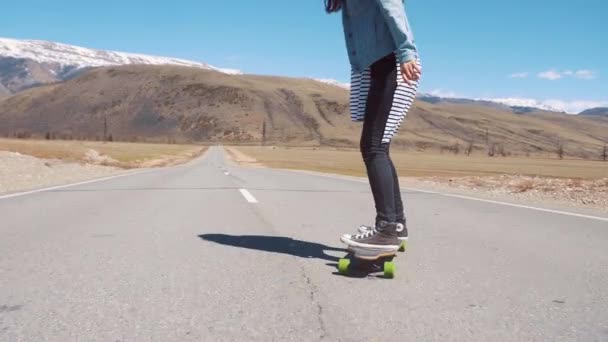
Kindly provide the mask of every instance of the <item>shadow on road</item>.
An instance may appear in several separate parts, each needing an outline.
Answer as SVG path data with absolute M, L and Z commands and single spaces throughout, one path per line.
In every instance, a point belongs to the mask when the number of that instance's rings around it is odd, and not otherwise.
M 315 258 L 328 261 L 337 262 L 340 258 L 326 254 L 325 251 L 332 251 L 347 252 L 347 249 L 331 247 L 321 244 L 298 240 L 286 237 L 272 236 L 266 236 L 248 235 L 238 236 L 222 234 L 204 234 L 198 236 L 203 240 L 229 246 L 237 247 L 255 250 L 285 254 L 291 255 L 303 258 Z

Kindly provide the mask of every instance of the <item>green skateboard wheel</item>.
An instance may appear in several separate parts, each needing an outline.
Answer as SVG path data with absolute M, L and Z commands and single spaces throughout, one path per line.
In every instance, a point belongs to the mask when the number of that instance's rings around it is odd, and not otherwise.
M 387 278 L 394 278 L 395 274 L 395 266 L 394 262 L 385 262 L 384 265 L 384 276 Z
M 400 252 L 404 252 L 405 251 L 407 246 L 407 242 L 405 241 L 403 241 L 400 246 L 399 249 Z
M 348 259 L 339 259 L 338 265 L 338 269 L 339 273 L 344 275 L 348 273 L 348 269 L 351 261 Z

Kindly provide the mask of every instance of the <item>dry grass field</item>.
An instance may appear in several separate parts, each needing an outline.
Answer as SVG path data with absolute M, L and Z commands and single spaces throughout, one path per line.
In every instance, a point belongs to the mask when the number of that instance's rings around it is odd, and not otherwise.
M 44 140 L 0 139 L 0 151 L 16 152 L 44 159 L 59 159 L 67 161 L 84 161 L 106 165 L 127 168 L 160 166 L 176 164 L 190 159 L 203 153 L 206 148 L 196 145 L 183 145 L 135 143 L 78 141 Z M 91 150 L 97 151 L 91 155 Z
M 608 162 L 571 159 L 549 159 L 518 157 L 496 157 L 492 158 L 479 155 L 473 155 L 469 157 L 447 153 L 422 153 L 394 150 L 391 155 L 401 177 L 466 176 L 492 176 L 506 174 L 546 177 L 586 179 L 596 179 L 608 177 Z M 241 146 L 236 149 L 253 158 L 259 163 L 270 167 L 307 170 L 357 176 L 365 176 L 365 171 L 359 151 L 352 149 L 311 148 L 265 147 L 245 147 Z
M 402 185 L 441 191 L 461 193 L 501 200 L 512 200 L 530 204 L 549 203 L 565 207 L 575 207 L 608 212 L 608 162 L 570 159 L 503 157 L 492 158 L 478 154 L 469 157 L 448 153 L 440 154 L 397 151 L 392 152 L 392 157 L 401 178 Z M 241 164 L 257 166 L 262 165 L 278 168 L 298 169 L 355 176 L 365 176 L 365 171 L 359 152 L 353 149 L 276 148 L 248 147 L 230 147 L 228 150 L 230 157 Z

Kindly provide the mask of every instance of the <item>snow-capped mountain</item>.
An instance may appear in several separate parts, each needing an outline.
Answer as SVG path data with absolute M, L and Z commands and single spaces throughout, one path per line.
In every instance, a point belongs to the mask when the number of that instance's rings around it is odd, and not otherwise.
M 154 65 L 175 65 L 193 67 L 216 71 L 228 74 L 242 74 L 239 70 L 219 68 L 198 62 L 180 59 L 111 51 L 96 50 L 54 42 L 34 40 L 20 40 L 4 38 L 0 38 L 0 89 L 5 88 L 12 92 L 36 85 L 64 80 L 72 76 L 79 71 L 87 68 L 104 66 L 137 64 Z
M 421 93 L 417 97 L 425 102 L 436 103 L 442 102 L 457 103 L 474 103 L 510 110 L 516 113 L 524 113 L 533 112 L 537 110 L 575 114 L 579 112 L 570 110 L 565 104 L 558 101 L 542 101 L 534 99 L 522 98 L 470 98 L 452 97 L 438 96 L 433 94 Z
M 5 57 L 21 58 L 30 59 L 39 63 L 48 64 L 58 64 L 65 67 L 74 67 L 79 68 L 115 65 L 141 64 L 152 65 L 175 65 L 195 67 L 223 72 L 229 74 L 241 74 L 239 70 L 218 68 L 202 63 L 180 59 L 111 51 L 97 50 L 53 42 L 34 40 L 20 40 L 0 38 L 0 56 Z
M 559 108 L 550 104 L 545 101 L 540 101 L 535 99 L 521 98 L 489 98 L 487 99 L 475 99 L 481 101 L 487 101 L 506 105 L 510 107 L 523 108 L 534 108 L 543 110 L 547 111 L 560 112 L 565 112 L 564 108 Z

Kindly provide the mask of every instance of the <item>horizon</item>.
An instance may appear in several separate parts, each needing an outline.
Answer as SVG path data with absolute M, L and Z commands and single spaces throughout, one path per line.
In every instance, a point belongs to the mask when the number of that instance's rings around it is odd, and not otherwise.
M 604 56 L 608 54 L 608 47 L 602 42 L 607 30 L 601 26 L 601 13 L 608 9 L 608 5 L 598 0 L 587 1 L 574 16 L 568 2 L 543 0 L 533 4 L 518 0 L 505 4 L 490 4 L 477 0 L 463 0 L 457 4 L 413 1 L 407 1 L 407 11 L 423 63 L 421 92 L 440 97 L 492 100 L 514 99 L 575 113 L 591 108 L 608 106 L 608 84 L 602 80 L 608 68 Z M 107 12 L 108 5 L 90 4 L 77 6 L 75 1 L 67 0 L 61 10 L 41 1 L 28 4 L 12 3 L 7 6 L 11 16 L 0 24 L 1 35 L 11 39 L 49 41 L 95 49 L 182 59 L 204 63 L 220 68 L 239 69 L 245 73 L 319 79 L 332 79 L 342 83 L 349 83 L 350 68 L 345 51 L 340 16 L 324 14 L 321 2 L 291 4 L 290 13 L 300 13 L 296 16 L 286 15 L 279 1 L 273 0 L 257 5 L 241 1 L 236 3 L 230 17 L 221 15 L 225 9 L 218 3 L 182 1 L 179 6 L 167 3 L 154 4 L 141 11 L 143 4 L 138 1 L 122 6 L 120 12 Z

